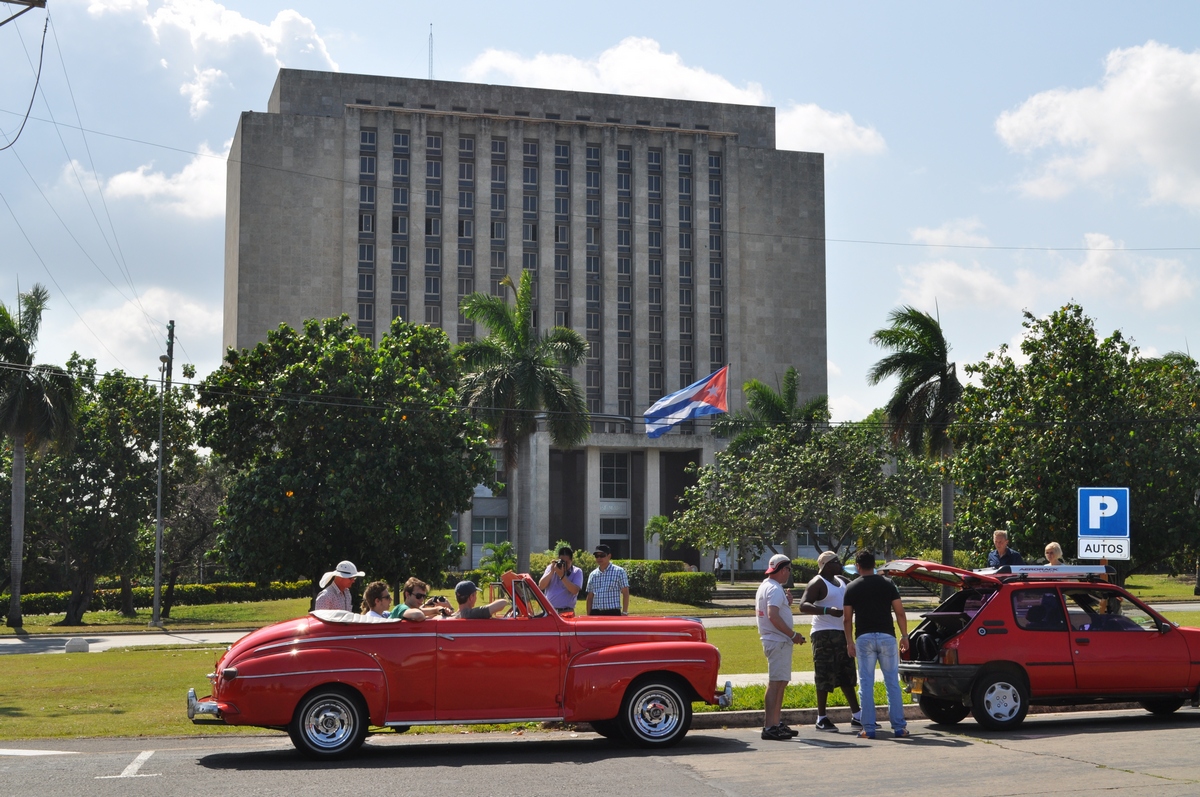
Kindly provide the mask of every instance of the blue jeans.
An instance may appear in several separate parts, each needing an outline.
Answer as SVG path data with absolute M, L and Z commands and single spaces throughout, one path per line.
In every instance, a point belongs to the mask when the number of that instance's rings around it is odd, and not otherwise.
M 874 691 L 874 674 L 877 661 L 882 671 L 887 693 L 890 723 L 894 732 L 907 727 L 906 723 L 898 672 L 899 654 L 897 639 L 892 635 L 881 633 L 867 633 L 856 638 L 856 645 L 863 730 L 873 734 L 877 728 Z

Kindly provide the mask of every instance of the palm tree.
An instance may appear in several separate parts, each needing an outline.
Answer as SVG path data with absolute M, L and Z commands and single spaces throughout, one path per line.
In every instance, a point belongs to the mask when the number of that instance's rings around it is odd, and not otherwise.
M 467 403 L 487 423 L 502 449 L 505 468 L 509 473 L 510 512 L 514 504 L 519 509 L 522 503 L 518 489 L 518 462 L 526 457 L 531 436 L 537 430 L 539 417 L 542 412 L 554 446 L 568 448 L 582 443 L 590 433 L 590 420 L 583 391 L 567 370 L 584 362 L 588 343 L 574 330 L 557 326 L 539 334 L 533 322 L 533 293 L 531 273 L 524 271 L 518 289 L 507 276 L 500 282 L 514 292 L 515 305 L 510 306 L 504 298 L 476 292 L 462 299 L 461 314 L 488 327 L 490 334 L 485 339 L 464 343 L 458 348 L 468 372 L 462 383 Z M 519 523 L 519 514 L 514 513 L 520 570 L 527 569 L 530 550 L 529 523 Z
M 17 629 L 23 625 L 20 598 L 23 562 L 25 491 L 25 464 L 27 448 L 37 451 L 52 443 L 69 445 L 73 435 L 77 401 L 77 393 L 73 380 L 59 366 L 33 365 L 34 350 L 43 311 L 47 306 L 49 294 L 44 286 L 36 283 L 29 292 L 19 294 L 14 316 L 7 306 L 0 304 L 0 433 L 12 439 L 12 528 L 10 605 L 6 624 Z
M 951 534 L 954 518 L 954 484 L 945 461 L 953 456 L 953 444 L 948 432 L 963 390 L 956 373 L 956 364 L 948 360 L 949 346 L 937 319 L 910 306 L 905 306 L 889 314 L 890 327 L 875 331 L 871 342 L 892 352 L 876 363 L 867 374 L 868 382 L 873 385 L 897 375 L 899 382 L 886 407 L 894 442 L 904 444 L 916 455 L 943 460 L 943 477 L 941 493 L 942 513 L 942 562 L 953 565 L 953 543 Z
M 727 449 L 737 454 L 747 454 L 764 440 L 770 428 L 788 426 L 802 439 L 807 437 L 817 425 L 829 420 L 827 396 L 818 396 L 803 404 L 799 404 L 798 371 L 793 367 L 787 367 L 778 392 L 755 378 L 743 384 L 747 409 L 731 415 L 720 415 L 713 425 L 713 430 L 716 435 L 733 437 Z

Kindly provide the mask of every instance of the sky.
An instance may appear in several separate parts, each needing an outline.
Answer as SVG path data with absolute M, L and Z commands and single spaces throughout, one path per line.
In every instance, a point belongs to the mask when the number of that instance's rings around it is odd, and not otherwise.
M 626 3 L 419 4 L 379 0 L 217 3 L 211 0 L 51 0 L 0 29 L 0 148 L 0 188 L 0 300 L 12 308 L 18 291 L 42 282 L 51 294 L 38 345 L 37 361 L 64 364 L 73 351 L 134 375 L 156 375 L 168 318 L 177 322 L 177 363 L 192 362 L 203 377 L 221 363 L 226 152 L 242 110 L 264 111 L 279 67 L 427 78 L 432 24 L 434 78 L 775 106 L 779 148 L 825 152 L 829 393 L 834 420 L 858 420 L 885 403 L 893 384 L 867 385 L 865 373 L 883 353 L 869 339 L 905 304 L 938 315 L 959 368 L 1007 345 L 1019 347 L 1024 310 L 1040 317 L 1071 301 L 1081 304 L 1104 335 L 1118 329 L 1148 356 L 1185 350 L 1200 358 L 1200 6 L 1185 2 L 831 3 Z

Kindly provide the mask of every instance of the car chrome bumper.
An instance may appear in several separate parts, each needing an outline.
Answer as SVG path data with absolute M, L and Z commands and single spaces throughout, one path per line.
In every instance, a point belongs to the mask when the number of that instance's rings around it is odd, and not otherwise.
M 727 680 L 725 683 L 724 690 L 716 695 L 718 707 L 727 708 L 732 705 L 732 682 Z
M 187 717 L 195 724 L 225 724 L 217 703 L 211 700 L 199 701 L 194 688 L 189 688 L 187 694 Z

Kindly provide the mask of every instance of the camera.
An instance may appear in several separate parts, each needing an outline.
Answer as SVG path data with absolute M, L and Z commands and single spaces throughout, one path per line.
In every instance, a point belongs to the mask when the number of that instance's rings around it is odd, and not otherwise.
M 564 559 L 560 558 L 555 561 L 555 568 L 561 570 L 565 568 L 566 564 Z

